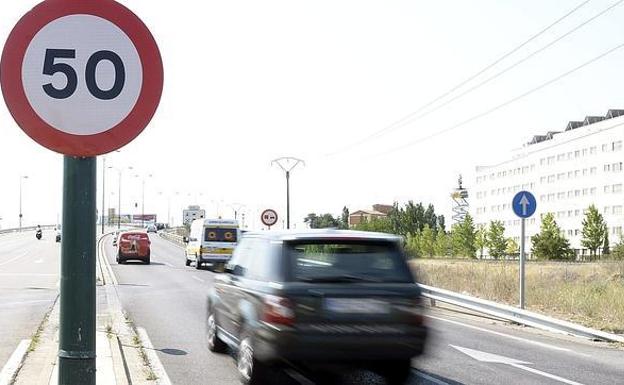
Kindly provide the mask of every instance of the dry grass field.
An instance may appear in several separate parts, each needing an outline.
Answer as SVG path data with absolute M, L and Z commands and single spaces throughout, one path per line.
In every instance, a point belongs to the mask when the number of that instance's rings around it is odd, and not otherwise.
M 624 262 L 583 263 L 529 262 L 526 266 L 526 304 L 528 309 L 559 318 L 565 319 L 591 327 L 615 333 L 624 333 Z M 518 270 L 518 261 L 490 261 L 427 259 L 411 260 L 412 267 L 421 283 L 512 305 L 517 305 L 519 295 Z

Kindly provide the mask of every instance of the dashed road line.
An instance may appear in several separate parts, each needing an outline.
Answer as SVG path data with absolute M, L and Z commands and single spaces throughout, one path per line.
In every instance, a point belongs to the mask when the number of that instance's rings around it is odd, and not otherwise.
M 440 321 L 449 323 L 484 332 L 507 338 L 515 340 L 538 346 L 545 348 L 559 351 L 572 352 L 572 350 L 528 339 L 507 334 L 495 331 L 464 323 L 430 315 L 426 315 L 426 317 Z M 574 352 L 578 354 L 583 355 L 582 353 Z
M 192 276 L 193 279 L 199 282 L 203 282 L 202 283 L 206 281 L 198 277 L 194 276 Z

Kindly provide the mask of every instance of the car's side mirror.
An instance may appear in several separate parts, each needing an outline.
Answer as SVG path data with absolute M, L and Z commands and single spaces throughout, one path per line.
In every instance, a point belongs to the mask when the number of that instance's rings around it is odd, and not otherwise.
M 244 272 L 244 268 L 242 266 L 238 265 L 227 265 L 224 270 L 224 272 L 230 274 L 234 276 L 243 276 Z
M 183 243 L 189 243 L 189 238 L 185 236 L 183 238 Z

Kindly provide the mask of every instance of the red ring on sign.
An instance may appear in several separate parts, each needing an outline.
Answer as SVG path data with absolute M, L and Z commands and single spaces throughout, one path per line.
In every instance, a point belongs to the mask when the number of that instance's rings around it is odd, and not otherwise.
M 124 6 L 112 0 L 48 0 L 39 4 L 20 19 L 10 34 L 4 47 L 0 61 L 0 82 L 6 104 L 14 119 L 26 134 L 41 145 L 51 150 L 67 155 L 83 157 L 95 156 L 111 152 L 124 146 L 133 140 L 143 131 L 155 114 L 161 98 L 164 79 L 162 59 L 157 45 L 150 31 L 136 15 Z M 38 116 L 26 97 L 22 82 L 22 65 L 27 48 L 34 37 L 41 29 L 54 20 L 66 16 L 75 14 L 84 14 L 97 16 L 107 20 L 119 27 L 132 41 L 140 57 L 143 72 L 142 87 L 135 105 L 129 114 L 118 124 L 105 132 L 93 135 L 75 135 L 62 132 L 51 126 Z

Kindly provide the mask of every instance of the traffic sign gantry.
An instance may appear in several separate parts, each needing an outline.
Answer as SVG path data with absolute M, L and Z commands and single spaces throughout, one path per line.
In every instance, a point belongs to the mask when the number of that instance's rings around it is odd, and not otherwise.
M 120 4 L 111 0 L 46 0 L 24 15 L 14 28 L 5 43 L 0 64 L 0 81 L 5 101 L 14 118 L 23 131 L 42 146 L 65 155 L 82 156 L 94 156 L 108 153 L 126 145 L 140 134 L 152 118 L 160 101 L 163 85 L 163 70 L 161 57 L 156 43 L 150 32 L 137 16 Z
M 517 216 L 521 218 L 520 248 L 519 273 L 519 283 L 520 291 L 519 295 L 520 299 L 520 308 L 524 309 L 525 305 L 525 252 L 526 248 L 525 245 L 526 241 L 525 230 L 525 219 L 530 217 L 535 213 L 537 206 L 536 200 L 533 194 L 527 191 L 520 191 L 512 198 L 512 209 Z
M 60 315 L 58 385 L 96 385 L 95 346 L 96 306 L 95 290 L 96 156 L 110 152 L 127 144 L 140 134 L 152 118 L 159 104 L 163 85 L 163 72 L 161 56 L 152 35 L 139 18 L 126 8 L 113 0 L 45 0 L 20 19 L 8 37 L 0 61 L 0 84 L 5 101 L 13 117 L 25 133 L 42 146 L 65 155 L 64 166 L 63 218 L 61 256 Z
M 278 220 L 278 215 L 276 211 L 271 209 L 267 209 L 262 212 L 261 216 L 261 220 L 263 224 L 269 227 L 270 227 L 276 224 Z

